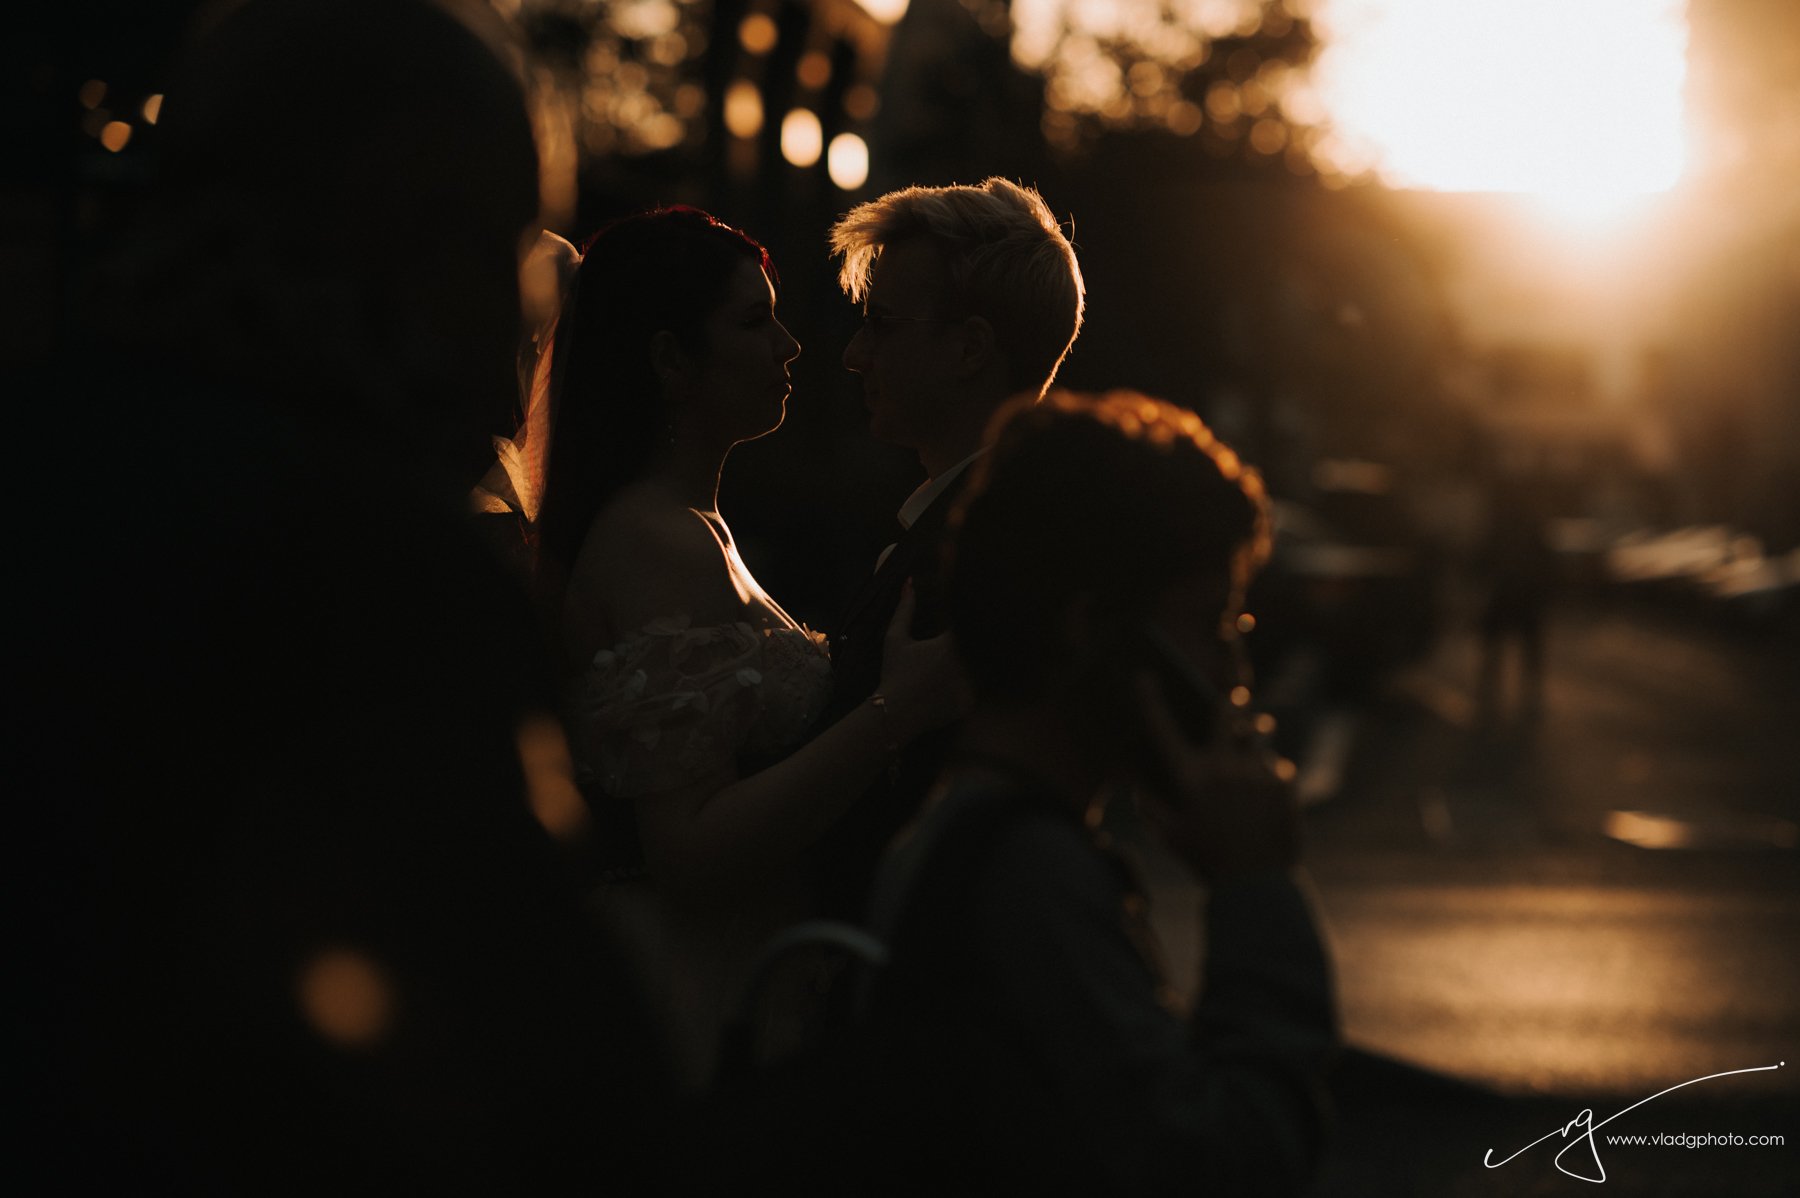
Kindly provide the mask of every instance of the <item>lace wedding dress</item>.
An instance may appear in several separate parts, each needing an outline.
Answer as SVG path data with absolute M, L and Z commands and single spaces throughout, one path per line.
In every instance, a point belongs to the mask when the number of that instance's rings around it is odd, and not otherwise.
M 597 654 L 572 691 L 571 717 L 580 769 L 590 787 L 616 801 L 656 802 L 658 796 L 738 768 L 740 774 L 785 755 L 803 742 L 830 700 L 831 672 L 824 636 L 794 624 L 775 608 L 774 626 L 758 627 L 749 622 L 694 627 L 685 619 L 656 619 Z M 598 899 L 603 913 L 632 950 L 651 1000 L 665 1020 L 679 1073 L 690 1084 L 703 1085 L 716 1058 L 719 1031 L 739 1002 L 756 956 L 771 935 L 805 915 L 807 897 L 797 871 L 769 879 L 749 893 L 734 894 L 727 910 L 671 903 L 652 877 L 606 885 Z
M 779 756 L 799 745 L 823 710 L 830 696 L 831 672 L 824 636 L 793 625 L 758 628 L 746 621 L 693 628 L 685 617 L 654 620 L 597 655 L 576 688 L 573 725 L 584 746 L 592 783 L 613 798 L 633 799 L 674 789 L 727 769 L 743 754 L 765 759 Z

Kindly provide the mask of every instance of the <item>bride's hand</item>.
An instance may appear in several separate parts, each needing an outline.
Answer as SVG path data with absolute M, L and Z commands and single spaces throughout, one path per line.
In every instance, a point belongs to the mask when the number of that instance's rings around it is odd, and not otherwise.
M 972 705 L 972 694 L 948 632 L 931 638 L 914 638 L 910 632 L 917 600 L 909 583 L 885 632 L 880 693 L 885 697 L 890 716 L 895 718 L 906 739 L 964 716 Z

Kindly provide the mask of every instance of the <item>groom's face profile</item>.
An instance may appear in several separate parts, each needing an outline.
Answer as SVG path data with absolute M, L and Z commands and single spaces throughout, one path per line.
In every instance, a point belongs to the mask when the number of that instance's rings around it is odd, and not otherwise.
M 873 435 L 883 441 L 917 450 L 936 439 L 943 409 L 953 401 L 958 322 L 946 308 L 947 272 L 934 245 L 916 236 L 884 247 L 872 270 L 864 310 L 864 323 L 845 350 L 844 367 L 861 376 Z

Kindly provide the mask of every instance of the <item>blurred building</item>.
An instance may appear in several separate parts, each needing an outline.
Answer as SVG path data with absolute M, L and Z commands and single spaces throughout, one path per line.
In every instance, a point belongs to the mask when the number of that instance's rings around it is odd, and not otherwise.
M 1660 312 L 1663 337 L 1653 353 L 1650 397 L 1664 408 L 1679 445 L 1700 464 L 1693 501 L 1696 518 L 1735 521 L 1782 551 L 1800 545 L 1800 343 L 1793 330 L 1800 325 L 1800 7 L 1780 0 L 1691 0 L 1690 104 L 1705 148 L 1688 202 L 1655 253 L 1668 263 L 1668 285 Z

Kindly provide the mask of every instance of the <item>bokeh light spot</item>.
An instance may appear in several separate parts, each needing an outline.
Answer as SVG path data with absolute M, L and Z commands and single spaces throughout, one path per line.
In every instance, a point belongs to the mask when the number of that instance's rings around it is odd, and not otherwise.
M 677 88 L 674 97 L 674 105 L 676 113 L 685 119 L 692 119 L 699 116 L 705 109 L 706 93 L 703 87 L 695 83 L 685 83 Z
M 815 90 L 821 89 L 830 81 L 831 65 L 829 56 L 817 50 L 804 54 L 796 66 L 796 78 L 804 87 Z
M 132 135 L 132 127 L 123 121 L 114 120 L 107 123 L 100 133 L 101 144 L 109 151 L 118 152 L 128 144 Z
M 778 29 L 773 19 L 764 13 L 753 13 L 743 18 L 739 26 L 739 41 L 746 52 L 758 56 L 765 55 L 774 49 L 778 40 Z
M 819 161 L 823 150 L 823 135 L 820 120 L 812 111 L 801 107 L 790 111 L 782 120 L 780 144 L 783 156 L 795 167 L 810 168 Z
M 316 955 L 302 967 L 298 982 L 298 1000 L 303 1017 L 320 1036 L 342 1047 L 365 1048 L 379 1041 L 388 1032 L 393 1016 L 394 1000 L 392 987 L 381 968 L 365 954 L 346 948 L 330 948 Z
M 619 90 L 626 92 L 642 92 L 650 82 L 649 70 L 640 62 L 624 62 L 617 67 L 614 76 L 614 80 Z
M 654 39 L 648 43 L 645 52 L 647 58 L 656 64 L 667 67 L 677 67 L 688 58 L 688 41 L 678 32 L 671 32 Z
M 880 109 L 880 99 L 878 91 L 871 85 L 859 82 L 846 90 L 843 99 L 843 106 L 846 114 L 856 121 L 870 121 Z
M 904 16 L 909 6 L 909 0 L 856 0 L 859 6 L 872 17 L 883 24 L 895 24 Z
M 617 3 L 610 6 L 608 16 L 611 24 L 622 36 L 632 39 L 653 39 L 672 32 L 679 26 L 680 14 L 675 5 L 667 0 L 635 0 L 635 2 Z
M 1232 83 L 1220 81 L 1213 84 L 1206 93 L 1205 104 L 1207 112 L 1215 120 L 1222 123 L 1234 120 L 1240 113 L 1241 109 L 1238 90 Z
M 869 170 L 869 150 L 865 140 L 852 133 L 842 133 L 833 138 L 827 150 L 827 168 L 833 182 L 841 189 L 848 191 L 857 189 L 867 181 Z
M 754 84 L 747 80 L 740 79 L 731 84 L 726 93 L 724 105 L 724 119 L 727 128 L 732 135 L 741 139 L 754 138 L 760 131 L 764 122 L 764 111 L 760 92 Z
M 650 150 L 666 150 L 679 144 L 685 136 L 686 128 L 682 121 L 672 113 L 662 112 L 649 115 L 640 120 L 634 128 L 639 144 Z
M 1266 155 L 1273 155 L 1281 151 L 1286 142 L 1287 135 L 1286 126 L 1281 122 L 1268 117 L 1255 122 L 1250 133 L 1250 143 L 1254 151 Z
M 1200 130 L 1204 122 L 1204 114 L 1198 105 L 1184 100 L 1172 106 L 1167 115 L 1168 126 L 1176 135 L 1189 136 Z

